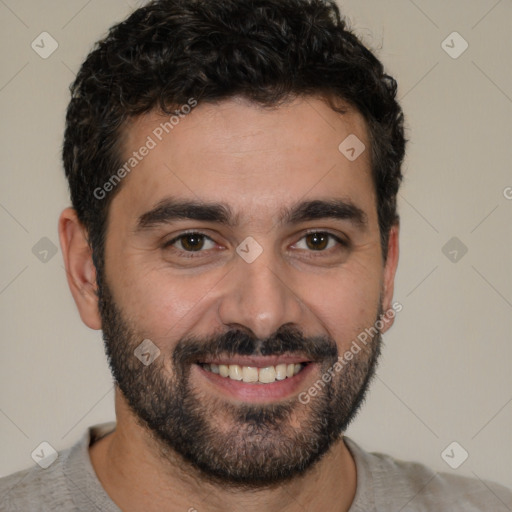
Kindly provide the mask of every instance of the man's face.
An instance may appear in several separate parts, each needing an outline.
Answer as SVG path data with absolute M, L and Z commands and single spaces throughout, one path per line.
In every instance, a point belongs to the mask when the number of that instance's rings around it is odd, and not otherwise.
M 153 131 L 167 119 L 154 113 L 138 118 L 128 129 L 123 143 L 125 160 L 152 138 L 157 145 L 131 170 L 111 204 L 106 239 L 104 284 L 100 306 L 105 340 L 112 370 L 127 403 L 136 417 L 160 444 L 162 454 L 177 453 L 209 476 L 227 482 L 258 486 L 292 477 L 319 460 L 346 427 L 361 401 L 379 353 L 380 335 L 370 342 L 306 403 L 297 397 L 319 381 L 364 329 L 372 326 L 388 305 L 382 302 L 386 294 L 374 189 L 370 171 L 368 136 L 362 116 L 352 110 L 340 116 L 318 99 L 308 98 L 272 110 L 235 100 L 199 105 L 159 141 Z M 352 162 L 337 147 L 350 134 L 356 135 L 368 148 Z M 133 354 L 143 340 L 151 340 L 161 353 L 147 366 Z M 186 202 L 213 208 L 175 207 Z

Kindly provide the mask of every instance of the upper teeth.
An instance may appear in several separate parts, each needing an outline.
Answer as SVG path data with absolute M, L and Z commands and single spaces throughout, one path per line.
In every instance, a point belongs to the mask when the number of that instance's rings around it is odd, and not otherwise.
M 277 380 L 284 380 L 285 378 L 294 376 L 302 369 L 303 364 L 299 363 L 295 364 L 279 364 L 275 366 L 270 366 L 262 368 L 246 366 L 242 366 L 235 364 L 229 365 L 219 364 L 204 364 L 203 367 L 207 370 L 224 377 L 249 383 L 271 383 Z

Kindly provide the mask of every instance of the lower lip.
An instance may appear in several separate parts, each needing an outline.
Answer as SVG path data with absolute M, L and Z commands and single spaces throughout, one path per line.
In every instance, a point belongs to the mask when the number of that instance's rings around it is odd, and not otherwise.
M 196 373 L 201 379 L 206 379 L 211 386 L 212 384 L 224 394 L 232 398 L 243 402 L 260 403 L 282 400 L 299 394 L 305 387 L 305 383 L 312 375 L 318 365 L 315 363 L 308 363 L 300 372 L 292 377 L 283 380 L 265 384 L 246 383 L 232 379 L 228 377 L 224 377 L 204 369 L 201 365 L 196 364 L 192 365 L 192 373 Z

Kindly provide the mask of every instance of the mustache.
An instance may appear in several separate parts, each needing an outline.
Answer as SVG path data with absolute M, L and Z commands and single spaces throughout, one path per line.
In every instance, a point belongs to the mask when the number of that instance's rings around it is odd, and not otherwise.
M 233 329 L 221 334 L 204 338 L 193 336 L 182 338 L 177 344 L 173 353 L 174 364 L 178 367 L 199 362 L 207 358 L 213 358 L 221 356 L 276 356 L 295 353 L 300 354 L 313 362 L 338 359 L 338 349 L 334 340 L 328 336 L 319 336 L 305 337 L 299 328 L 285 325 L 281 327 L 272 335 L 265 339 L 260 339 L 243 330 Z

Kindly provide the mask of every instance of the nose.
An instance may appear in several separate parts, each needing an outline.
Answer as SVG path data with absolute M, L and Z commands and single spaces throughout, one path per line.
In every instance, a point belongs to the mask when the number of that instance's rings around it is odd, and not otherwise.
M 221 322 L 228 327 L 252 331 L 253 335 L 260 339 L 264 339 L 270 336 L 280 327 L 286 324 L 291 324 L 296 327 L 300 327 L 300 322 L 304 320 L 306 311 L 303 303 L 293 289 L 293 283 L 290 278 L 290 274 L 283 269 L 269 251 L 264 251 L 254 262 L 248 263 L 240 257 L 235 263 L 235 267 L 226 278 L 228 283 L 220 299 L 218 311 Z

